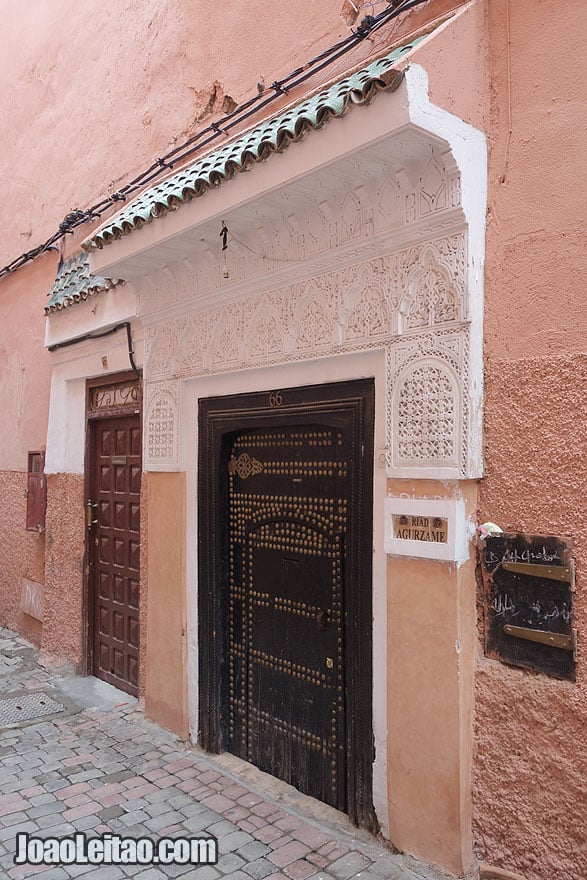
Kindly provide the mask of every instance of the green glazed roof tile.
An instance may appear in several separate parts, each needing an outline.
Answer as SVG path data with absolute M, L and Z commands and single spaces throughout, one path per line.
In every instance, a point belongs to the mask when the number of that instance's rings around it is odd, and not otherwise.
M 265 160 L 273 153 L 285 150 L 291 143 L 299 141 L 310 131 L 321 128 L 329 119 L 344 116 L 353 106 L 368 103 L 381 91 L 396 88 L 402 78 L 394 66 L 424 37 L 420 37 L 377 60 L 365 68 L 347 77 L 326 90 L 322 91 L 193 163 L 160 183 L 145 191 L 88 237 L 81 246 L 86 250 L 99 249 L 171 210 L 176 209 L 257 162 Z
M 90 275 L 89 255 L 85 253 L 80 253 L 65 261 L 59 271 L 54 284 L 48 295 L 50 297 L 45 309 L 46 314 L 58 311 L 68 307 L 73 304 L 86 299 L 94 294 L 114 287 L 122 282 L 116 279 L 111 279 L 100 276 Z

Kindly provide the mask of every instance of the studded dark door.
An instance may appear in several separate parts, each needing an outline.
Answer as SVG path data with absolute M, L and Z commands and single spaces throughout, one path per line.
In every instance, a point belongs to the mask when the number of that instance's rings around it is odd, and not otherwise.
M 223 606 L 216 624 L 224 630 L 224 640 L 213 640 L 222 714 L 218 721 L 221 732 L 218 745 L 369 825 L 371 740 L 370 706 L 371 660 L 369 559 L 370 527 L 372 420 L 372 384 L 365 382 L 231 398 L 246 407 L 240 413 L 208 414 L 208 433 L 220 440 L 211 462 L 218 475 L 218 490 L 201 506 L 213 516 L 205 528 L 218 524 L 217 594 Z M 212 688 L 205 697 L 204 721 L 211 708 Z M 211 672 L 205 660 L 202 665 L 204 683 Z M 209 615 L 209 601 L 203 600 L 200 608 Z
M 92 435 L 90 449 L 90 496 L 87 509 L 89 560 L 90 618 L 92 669 L 94 675 L 134 695 L 138 694 L 139 642 L 139 598 L 141 435 L 139 415 L 107 419 L 101 418 L 91 422 Z
M 341 431 L 311 423 L 301 427 L 280 427 L 242 432 L 234 439 L 228 464 L 229 577 L 229 750 L 327 803 L 344 808 L 346 771 L 342 579 L 349 490 L 349 457 L 352 452 Z

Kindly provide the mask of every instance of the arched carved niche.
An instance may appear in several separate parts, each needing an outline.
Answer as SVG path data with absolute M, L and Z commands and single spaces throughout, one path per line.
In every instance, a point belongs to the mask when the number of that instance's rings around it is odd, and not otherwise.
M 144 437 L 144 466 L 146 470 L 175 470 L 179 467 L 178 456 L 178 415 L 179 401 L 177 383 L 173 382 L 163 382 L 149 386 L 145 418 Z
M 461 320 L 462 318 L 458 292 L 447 269 L 438 259 L 432 248 L 426 248 L 422 252 L 416 268 L 409 280 L 407 290 L 400 303 L 398 318 L 398 329 L 400 333 L 418 329 L 424 329 Z
M 413 476 L 428 476 L 436 478 L 457 478 L 466 476 L 467 459 L 468 379 L 468 329 L 462 326 L 451 330 L 415 334 L 391 344 L 388 350 L 387 368 L 388 394 L 387 428 L 388 465 L 391 474 L 398 477 L 408 472 Z

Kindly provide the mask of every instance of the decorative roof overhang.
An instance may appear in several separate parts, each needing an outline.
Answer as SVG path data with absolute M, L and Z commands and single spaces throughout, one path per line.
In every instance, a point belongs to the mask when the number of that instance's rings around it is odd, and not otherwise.
M 321 129 L 330 119 L 344 117 L 354 106 L 369 104 L 379 92 L 396 90 L 403 79 L 403 69 L 398 66 L 425 36 L 421 36 L 398 48 L 364 68 L 260 125 L 225 146 L 206 155 L 143 193 L 92 233 L 81 245 L 87 251 L 97 251 L 204 194 L 276 153 L 282 153 L 290 144 L 300 142 L 310 131 Z
M 87 253 L 80 253 L 65 261 L 59 270 L 54 284 L 48 294 L 49 300 L 45 307 L 45 315 L 65 309 L 74 304 L 80 302 L 97 293 L 110 289 L 123 282 L 118 279 L 111 279 L 90 273 L 89 257 Z

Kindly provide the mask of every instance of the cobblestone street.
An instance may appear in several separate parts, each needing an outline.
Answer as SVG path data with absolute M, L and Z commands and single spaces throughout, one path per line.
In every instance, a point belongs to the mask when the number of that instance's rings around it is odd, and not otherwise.
M 195 878 L 202 880 L 225 877 L 241 880 L 348 880 L 355 877 L 364 880 L 440 880 L 442 875 L 406 857 L 396 855 L 365 832 L 356 830 L 341 814 L 303 795 L 230 755 L 210 756 L 195 748 L 188 748 L 168 733 L 145 721 L 135 700 L 93 679 L 79 679 L 62 670 L 48 670 L 38 665 L 35 650 L 22 639 L 0 629 L 0 876 L 16 879 L 42 874 L 53 880 L 88 874 L 99 880 L 138 876 L 145 880 L 167 877 Z M 25 832 L 38 837 L 65 837 L 80 831 L 90 834 L 112 833 L 126 837 L 197 836 L 208 833 L 218 839 L 217 865 L 115 866 L 40 866 L 14 863 L 16 833 Z

